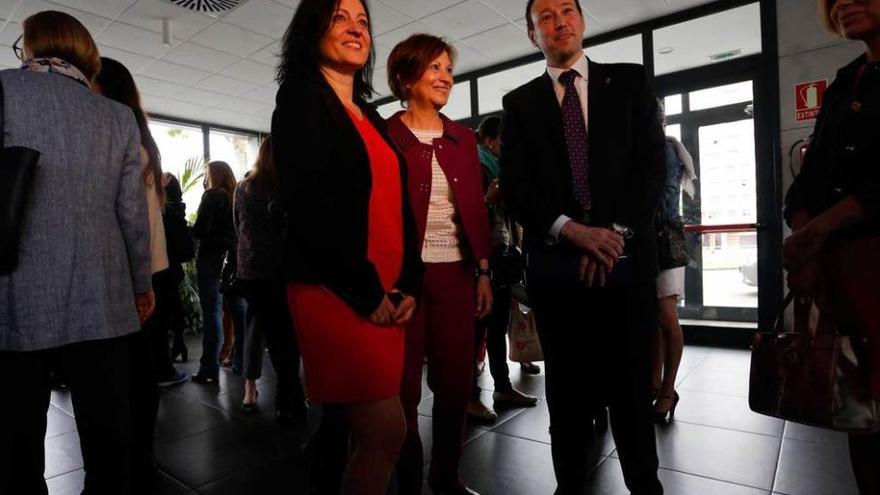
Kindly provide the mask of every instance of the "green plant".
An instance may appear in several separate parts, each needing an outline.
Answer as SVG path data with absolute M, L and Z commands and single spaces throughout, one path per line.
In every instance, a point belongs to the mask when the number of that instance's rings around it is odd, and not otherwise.
M 185 324 L 184 330 L 186 334 L 192 335 L 197 333 L 201 330 L 202 324 L 202 316 L 198 291 L 197 275 L 194 260 L 182 264 L 185 276 L 180 286 L 180 294 L 183 306 L 183 312 Z
M 201 182 L 204 176 L 205 170 L 205 163 L 206 161 L 204 157 L 192 156 L 185 163 L 183 171 L 177 178 L 184 194 Z

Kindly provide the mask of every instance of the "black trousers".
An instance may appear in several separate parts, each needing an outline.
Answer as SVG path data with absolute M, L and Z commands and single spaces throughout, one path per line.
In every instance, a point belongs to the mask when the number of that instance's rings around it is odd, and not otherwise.
M 244 373 L 246 378 L 255 380 L 261 377 L 263 360 L 264 342 L 268 347 L 269 355 L 277 376 L 276 407 L 280 409 L 289 408 L 304 401 L 304 392 L 299 378 L 300 356 L 287 302 L 286 281 L 280 280 L 240 280 L 247 304 L 244 349 Z
M 479 346 L 485 334 L 487 341 L 487 355 L 489 363 L 490 372 L 494 382 L 494 389 L 499 392 L 508 391 L 512 388 L 509 376 L 509 368 L 507 360 L 507 335 L 510 318 L 511 300 L 511 291 L 509 286 L 499 287 L 493 287 L 494 302 L 492 312 L 483 320 L 477 320 L 476 344 L 476 352 L 479 353 Z M 473 399 L 479 398 L 480 390 L 477 384 L 478 376 L 474 372 L 473 387 Z
M 546 390 L 549 410 L 553 462 L 558 484 L 557 494 L 583 494 L 585 483 L 596 457 L 599 437 L 591 421 L 605 406 L 609 408 L 612 431 L 627 487 L 635 495 L 656 495 L 664 493 L 657 476 L 658 462 L 650 396 L 650 344 L 655 325 L 656 296 L 653 279 L 617 289 L 589 289 L 577 281 L 555 282 L 537 273 L 541 266 L 529 268 L 529 295 L 545 357 L 546 373 Z M 543 284 L 534 284 L 533 280 L 543 280 Z
M 70 389 L 85 470 L 84 495 L 130 494 L 130 442 L 128 362 L 128 337 L 79 343 L 52 350 L 32 352 L 0 352 L 0 389 L 9 400 L 0 410 L 0 494 L 47 494 L 44 476 L 44 444 L 50 395 L 49 369 L 54 365 L 63 372 Z
M 174 326 L 177 312 L 182 312 L 179 288 L 181 280 L 173 270 L 169 269 L 152 275 L 153 287 L 156 299 L 156 307 L 154 313 L 144 324 L 144 330 L 148 336 L 154 373 L 158 381 L 173 378 L 176 372 L 171 361 L 169 349 L 169 332 Z

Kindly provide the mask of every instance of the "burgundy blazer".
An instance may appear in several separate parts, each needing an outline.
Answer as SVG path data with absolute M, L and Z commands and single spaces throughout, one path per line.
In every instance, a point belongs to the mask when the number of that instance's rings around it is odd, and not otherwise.
M 463 228 L 462 247 L 468 249 L 475 260 L 488 259 L 491 253 L 488 219 L 482 187 L 481 167 L 478 156 L 476 137 L 473 131 L 450 120 L 441 114 L 444 128 L 442 136 L 434 140 L 433 145 L 422 144 L 401 119 L 403 112 L 398 112 L 387 121 L 387 129 L 389 136 L 405 157 L 408 169 L 408 193 L 416 222 L 418 246 L 422 246 L 424 241 L 432 181 L 432 152 L 436 153 L 437 159 L 446 176 L 453 194 L 458 215 Z M 468 252 L 462 249 L 466 257 Z

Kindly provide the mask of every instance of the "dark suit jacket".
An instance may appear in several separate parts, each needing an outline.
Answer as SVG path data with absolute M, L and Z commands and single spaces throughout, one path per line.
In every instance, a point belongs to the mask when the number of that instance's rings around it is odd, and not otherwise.
M 365 146 L 345 108 L 324 78 L 318 72 L 291 75 L 279 89 L 272 121 L 272 137 L 273 153 L 280 181 L 279 198 L 286 208 L 288 223 L 284 252 L 287 280 L 323 285 L 364 316 L 371 314 L 380 304 L 385 292 L 375 267 L 367 256 L 371 168 Z M 395 287 L 408 295 L 418 296 L 422 269 L 415 233 L 415 225 L 407 194 L 406 166 L 403 157 L 398 154 L 403 197 L 401 214 L 404 221 L 404 258 L 401 273 Z M 393 150 L 393 145 L 387 135 L 385 122 L 369 104 L 359 99 L 356 103 Z
M 657 104 L 643 67 L 631 64 L 599 64 L 590 61 L 588 74 L 589 178 L 592 202 L 592 225 L 607 226 L 615 222 L 634 229 L 637 237 L 627 242 L 629 252 L 633 255 L 636 271 L 644 281 L 657 273 L 656 242 L 653 220 L 665 178 L 664 134 L 657 113 Z M 549 75 L 545 74 L 506 94 L 503 100 L 504 114 L 501 161 L 501 184 L 505 201 L 514 217 L 524 228 L 526 250 L 546 249 L 551 225 L 563 214 L 575 219 L 581 217 L 571 184 L 571 174 L 564 134 L 562 113 Z M 566 242 L 562 241 L 555 249 L 566 251 Z M 577 255 L 569 245 L 569 254 Z
M 462 242 L 465 256 L 472 256 L 474 260 L 489 259 L 490 254 L 489 226 L 482 188 L 481 169 L 474 132 L 442 116 L 444 128 L 443 136 L 435 140 L 433 146 L 421 143 L 401 119 L 402 111 L 389 118 L 388 131 L 391 139 L 397 144 L 407 160 L 409 183 L 409 194 L 417 226 L 417 242 L 420 247 L 424 242 L 432 180 L 432 158 L 434 153 L 446 176 L 455 201 L 455 207 L 463 228 Z

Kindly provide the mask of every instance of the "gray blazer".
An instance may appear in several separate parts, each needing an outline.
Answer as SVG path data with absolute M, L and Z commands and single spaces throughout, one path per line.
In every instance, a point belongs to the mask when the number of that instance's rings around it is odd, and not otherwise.
M 30 203 L 26 207 L 18 267 L 12 274 L 0 277 L 0 351 L 31 351 L 55 348 L 73 343 L 119 337 L 140 329 L 133 296 L 135 292 L 147 292 L 151 287 L 149 236 L 144 183 L 141 172 L 139 129 L 129 108 L 98 95 L 80 83 L 63 75 L 13 69 L 0 71 L 4 92 L 5 114 L 5 145 L 30 147 L 41 152 Z

